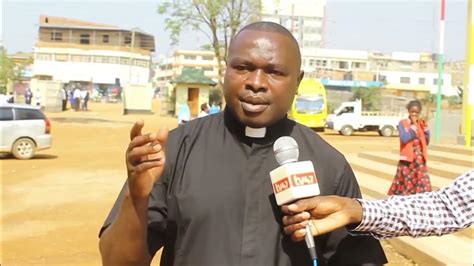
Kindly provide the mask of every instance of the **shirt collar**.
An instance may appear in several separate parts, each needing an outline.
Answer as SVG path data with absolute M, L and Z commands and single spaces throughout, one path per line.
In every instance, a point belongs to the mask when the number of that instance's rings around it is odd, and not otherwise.
M 227 106 L 224 111 L 224 121 L 227 128 L 234 134 L 247 143 L 259 143 L 263 144 L 268 143 L 272 143 L 278 138 L 282 136 L 286 136 L 290 135 L 296 123 L 285 116 L 285 117 L 269 127 L 258 129 L 247 127 L 240 122 L 233 114 Z M 256 133 L 258 134 L 251 134 Z

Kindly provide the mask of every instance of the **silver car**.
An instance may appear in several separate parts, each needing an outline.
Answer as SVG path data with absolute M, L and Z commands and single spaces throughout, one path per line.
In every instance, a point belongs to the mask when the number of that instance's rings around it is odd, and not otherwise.
M 1 153 L 10 153 L 19 159 L 29 159 L 33 157 L 36 151 L 50 148 L 52 144 L 51 127 L 51 123 L 40 109 L 29 105 L 11 104 L 0 104 L 1 137 L 0 150 Z

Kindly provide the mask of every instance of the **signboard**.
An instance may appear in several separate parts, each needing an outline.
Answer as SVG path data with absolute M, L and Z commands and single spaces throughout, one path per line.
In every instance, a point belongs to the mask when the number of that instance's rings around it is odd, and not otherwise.
M 377 81 L 363 81 L 343 80 L 337 80 L 321 79 L 321 82 L 326 86 L 350 87 L 381 87 L 383 86 L 383 82 Z

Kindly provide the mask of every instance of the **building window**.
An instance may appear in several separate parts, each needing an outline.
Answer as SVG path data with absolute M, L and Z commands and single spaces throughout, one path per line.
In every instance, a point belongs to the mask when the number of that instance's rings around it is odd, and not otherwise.
M 438 83 L 438 79 L 433 79 L 433 85 L 437 85 Z M 441 82 L 441 85 L 445 85 L 443 84 L 444 82 L 444 80 L 442 78 Z
M 102 39 L 103 43 L 109 43 L 109 35 L 108 34 L 104 34 L 103 36 L 102 34 Z
M 85 55 L 72 55 L 71 57 L 71 61 L 74 62 L 90 62 L 91 60 L 91 56 Z
M 124 65 L 128 65 L 130 64 L 130 60 L 129 58 L 121 57 L 120 60 L 120 64 Z
M 194 55 L 184 55 L 184 59 L 191 60 L 195 60 L 196 58 L 196 56 Z
M 421 85 L 424 85 L 425 83 L 425 78 L 419 78 L 418 82 L 420 86 Z
M 147 60 L 133 59 L 133 61 L 132 61 L 134 66 L 144 67 L 148 67 L 148 62 Z
M 344 61 L 340 61 L 339 64 L 339 68 L 342 69 L 348 69 L 348 62 Z
M 405 84 L 410 84 L 410 77 L 400 77 L 400 83 Z
M 213 71 L 213 67 L 203 67 L 202 69 L 205 71 Z
M 81 34 L 80 37 L 80 44 L 90 44 L 90 34 Z
M 325 67 L 327 63 L 327 61 L 325 60 L 317 60 L 316 63 L 317 66 L 320 66 Z
M 37 53 L 36 56 L 36 60 L 41 61 L 51 61 L 52 59 L 52 54 L 42 53 Z
M 109 57 L 109 63 L 112 64 L 117 64 L 119 60 L 118 61 L 118 57 Z
M 51 32 L 51 41 L 62 41 L 62 32 Z
M 126 45 L 130 45 L 132 41 L 132 38 L 129 36 L 125 36 L 124 40 L 124 44 Z
M 54 59 L 55 57 L 55 61 L 60 61 L 65 62 L 63 61 L 68 61 L 68 54 L 55 54 Z
M 211 61 L 214 60 L 214 56 L 202 56 L 202 59 L 207 61 Z

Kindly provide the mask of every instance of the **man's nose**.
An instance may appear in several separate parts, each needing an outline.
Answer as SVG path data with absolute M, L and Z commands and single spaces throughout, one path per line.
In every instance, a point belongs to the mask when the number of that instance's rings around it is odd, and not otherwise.
M 246 81 L 246 88 L 251 90 L 255 92 L 262 91 L 264 91 L 268 89 L 268 80 L 267 75 L 264 71 L 260 69 L 256 69 L 248 74 L 248 77 Z

